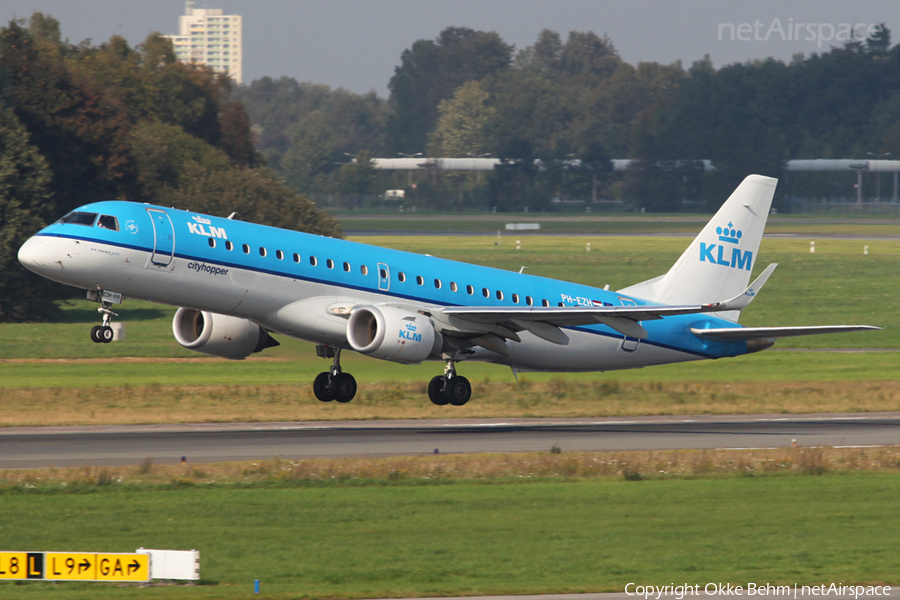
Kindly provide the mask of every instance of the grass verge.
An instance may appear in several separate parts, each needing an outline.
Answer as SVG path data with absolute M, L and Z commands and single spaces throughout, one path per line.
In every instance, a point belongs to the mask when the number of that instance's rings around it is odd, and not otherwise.
M 615 453 L 429 457 L 356 461 L 315 461 L 176 467 L 170 472 L 152 464 L 128 470 L 73 470 L 67 485 L 30 471 L 31 482 L 13 482 L 8 471 L 1 497 L 5 517 L 0 525 L 0 548 L 37 550 L 132 551 L 138 547 L 200 549 L 202 575 L 208 585 L 143 588 L 82 584 L 0 584 L 0 593 L 22 598 L 233 598 L 251 595 L 253 579 L 259 579 L 266 598 L 346 598 L 621 591 L 626 583 L 768 582 L 773 584 L 898 582 L 898 560 L 892 546 L 900 531 L 900 521 L 890 519 L 900 487 L 895 449 L 863 450 L 791 449 L 765 453 Z
M 521 417 L 596 417 L 605 416 L 851 412 L 900 411 L 900 380 L 850 381 L 794 381 L 772 382 L 746 381 L 629 382 L 607 379 L 592 381 L 555 378 L 543 381 L 521 380 L 517 383 L 474 381 L 474 398 L 464 407 L 434 406 L 426 399 L 424 382 L 384 382 L 363 384 L 351 404 L 320 403 L 312 396 L 311 385 L 169 385 L 105 386 L 74 388 L 3 388 L 4 411 L 0 412 L 0 426 L 82 425 L 209 422 L 309 421 L 332 420 Z

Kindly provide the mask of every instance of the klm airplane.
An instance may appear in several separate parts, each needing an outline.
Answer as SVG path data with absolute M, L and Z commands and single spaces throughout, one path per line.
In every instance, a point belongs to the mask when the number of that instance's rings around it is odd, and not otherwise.
M 82 206 L 36 234 L 19 249 L 18 258 L 25 267 L 51 280 L 87 290 L 87 297 L 101 304 L 102 324 L 92 328 L 91 339 L 98 344 L 112 341 L 112 308 L 126 297 L 177 306 L 173 324 L 174 337 L 183 347 L 212 356 L 239 360 L 277 344 L 272 333 L 314 342 L 319 356 L 332 359 L 331 367 L 316 377 L 312 388 L 319 401 L 349 402 L 358 388 L 353 376 L 341 370 L 341 352 L 348 349 L 375 358 L 407 364 L 444 360 L 444 373 L 429 381 L 428 396 L 435 405 L 464 405 L 471 397 L 471 385 L 456 369 L 460 361 L 488 361 L 519 371 L 603 371 L 742 355 L 770 348 L 779 337 L 878 329 L 870 326 L 740 327 L 737 318 L 759 292 L 777 265 L 771 264 L 748 287 L 777 180 L 753 174 L 745 179 L 665 275 L 616 291 L 490 268 L 157 206 L 120 201 L 105 201 Z

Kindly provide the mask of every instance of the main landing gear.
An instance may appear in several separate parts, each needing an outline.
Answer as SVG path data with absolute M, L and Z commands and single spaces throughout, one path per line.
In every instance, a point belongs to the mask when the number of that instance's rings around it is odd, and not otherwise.
M 101 308 L 96 309 L 102 314 L 102 325 L 92 327 L 90 334 L 91 340 L 95 343 L 107 343 L 112 342 L 114 335 L 111 325 L 111 316 L 118 316 L 118 314 L 113 312 L 110 308 L 111 304 L 103 301 Z
M 428 389 L 428 394 L 429 398 L 433 404 L 441 406 L 449 404 L 456 406 L 461 406 L 466 404 L 471 396 L 471 386 L 469 382 L 465 377 L 457 375 L 455 367 L 455 361 L 449 359 L 445 368 L 445 372 L 443 376 L 436 376 L 429 382 Z
M 328 402 L 335 400 L 341 403 L 350 402 L 357 392 L 357 383 L 351 374 L 342 372 L 340 364 L 340 348 L 322 345 L 317 345 L 316 349 L 318 357 L 333 358 L 333 364 L 330 370 L 319 374 L 315 379 L 313 385 L 314 394 L 319 401 Z

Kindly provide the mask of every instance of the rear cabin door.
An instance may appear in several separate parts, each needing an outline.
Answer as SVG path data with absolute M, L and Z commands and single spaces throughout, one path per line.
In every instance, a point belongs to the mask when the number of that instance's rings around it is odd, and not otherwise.
M 154 248 L 151 257 L 151 263 L 156 266 L 161 267 L 169 266 L 173 258 L 175 246 L 175 239 L 173 225 L 169 215 L 164 211 L 156 209 L 147 209 L 153 223 L 154 235 Z
M 621 349 L 626 352 L 634 352 L 640 344 L 640 339 L 627 336 L 623 336 L 623 340 L 621 345 Z M 631 298 L 619 297 L 622 306 L 635 306 L 636 304 Z

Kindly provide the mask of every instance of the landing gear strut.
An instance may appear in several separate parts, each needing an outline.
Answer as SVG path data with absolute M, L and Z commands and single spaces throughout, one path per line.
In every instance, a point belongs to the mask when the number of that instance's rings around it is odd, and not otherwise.
M 330 370 L 319 374 L 315 379 L 313 385 L 314 394 L 319 401 L 328 402 L 335 400 L 342 403 L 350 402 L 356 394 L 357 386 L 355 379 L 348 373 L 343 373 L 340 364 L 340 358 L 341 348 L 319 345 L 316 347 L 317 355 L 326 358 L 333 358 L 333 363 Z
M 464 377 L 457 375 L 455 367 L 455 361 L 451 360 L 447 360 L 444 376 L 435 376 L 429 383 L 428 388 L 428 394 L 429 398 L 433 404 L 441 406 L 449 404 L 456 406 L 461 406 L 466 404 L 471 396 L 471 386 L 468 380 Z
M 90 334 L 91 340 L 95 343 L 108 343 L 113 340 L 114 334 L 111 325 L 111 317 L 119 315 L 110 309 L 111 304 L 107 302 L 102 302 L 102 307 L 97 309 L 102 315 L 102 325 L 93 327 Z

